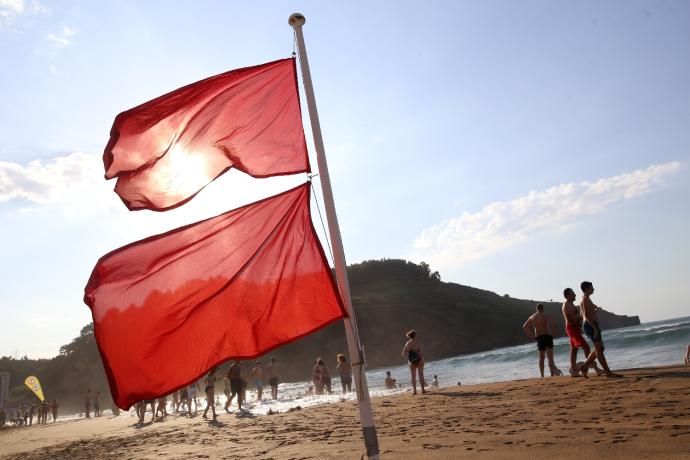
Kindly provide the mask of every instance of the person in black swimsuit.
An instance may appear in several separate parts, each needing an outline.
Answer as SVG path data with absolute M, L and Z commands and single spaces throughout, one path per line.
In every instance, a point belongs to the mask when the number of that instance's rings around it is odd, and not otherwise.
M 411 381 L 413 389 L 413 395 L 417 395 L 416 382 L 416 374 L 419 374 L 419 382 L 421 386 L 422 395 L 426 393 L 424 375 L 424 360 L 421 342 L 416 337 L 416 330 L 410 330 L 406 335 L 409 339 L 403 348 L 402 355 L 407 357 L 411 373 Z
M 207 376 L 205 383 L 206 383 L 205 390 L 207 404 L 203 414 L 203 418 L 207 420 L 207 413 L 210 407 L 211 408 L 214 422 L 216 420 L 217 416 L 215 409 L 214 395 L 215 389 L 215 384 L 219 379 L 215 376 L 216 368 L 212 368 Z
M 525 333 L 537 342 L 540 374 L 543 379 L 544 375 L 544 364 L 545 356 L 548 357 L 549 368 L 551 376 L 557 375 L 558 371 L 554 363 L 553 350 L 553 337 L 556 333 L 556 323 L 552 318 L 544 313 L 544 307 L 541 303 L 536 305 L 536 313 L 529 317 L 522 327 Z

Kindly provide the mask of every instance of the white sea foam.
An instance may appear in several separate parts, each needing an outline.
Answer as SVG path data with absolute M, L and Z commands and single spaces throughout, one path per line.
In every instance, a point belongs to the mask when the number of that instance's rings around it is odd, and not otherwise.
M 679 364 L 683 362 L 683 354 L 690 341 L 690 318 L 673 319 L 603 332 L 607 359 L 613 369 Z M 539 377 L 536 348 L 532 343 L 428 362 L 425 366 L 425 376 L 428 383 L 437 374 L 441 386 L 454 386 L 460 382 L 464 385 Z M 279 387 L 279 397 L 277 401 L 270 400 L 270 388 L 264 388 L 264 401 L 256 401 L 256 392 L 250 389 L 245 407 L 249 414 L 263 415 L 269 412 L 282 412 L 342 401 L 356 403 L 356 393 L 341 394 L 339 378 L 333 378 L 333 395 L 306 395 L 310 382 L 283 383 Z M 400 365 L 366 371 L 371 397 L 395 395 L 411 391 L 410 374 L 407 365 Z M 567 338 L 559 338 L 554 341 L 555 364 L 566 374 L 569 367 L 569 343 Z M 385 389 L 384 382 L 386 370 L 401 384 L 401 388 L 393 390 Z M 59 417 L 59 421 L 70 421 L 84 416 L 79 414 Z M 217 409 L 221 411 L 226 397 L 220 393 Z M 203 411 L 205 404 L 204 398 L 198 397 L 199 409 Z M 134 417 L 133 409 L 122 414 L 121 417 Z M 236 401 L 232 403 L 231 412 L 237 413 Z M 171 401 L 168 397 L 168 412 L 172 414 Z M 106 410 L 104 416 L 112 416 L 112 411 Z M 584 359 L 581 353 L 577 359 Z

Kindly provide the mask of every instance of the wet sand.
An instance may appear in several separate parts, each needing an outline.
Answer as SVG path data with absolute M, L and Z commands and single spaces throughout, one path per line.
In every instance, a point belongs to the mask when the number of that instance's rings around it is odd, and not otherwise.
M 373 399 L 382 458 L 419 458 L 442 459 L 464 456 L 483 458 L 690 458 L 690 368 L 677 366 L 623 371 L 624 377 L 619 379 L 555 377 L 437 389 L 425 395 L 404 394 Z M 0 455 L 4 458 L 184 458 L 248 458 L 264 459 L 359 458 L 363 451 L 357 408 L 355 402 L 347 401 L 284 413 L 261 416 L 221 414 L 217 423 L 206 422 L 200 415 L 192 419 L 175 416 L 137 428 L 133 418 L 106 418 L 73 421 L 26 429 L 0 431 Z

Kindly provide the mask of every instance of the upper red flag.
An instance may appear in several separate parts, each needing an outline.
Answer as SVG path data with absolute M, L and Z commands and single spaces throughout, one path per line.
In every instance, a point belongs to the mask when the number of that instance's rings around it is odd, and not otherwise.
M 115 119 L 103 157 L 107 179 L 118 177 L 115 191 L 130 210 L 148 209 L 162 211 L 184 204 L 209 183 L 233 166 L 254 177 L 265 177 L 311 171 L 301 119 L 295 61 L 293 57 L 256 66 L 230 71 L 186 86 L 119 114 Z
M 84 302 L 92 309 L 95 335 L 116 404 L 125 410 L 137 401 L 165 395 L 199 378 L 211 368 L 231 358 L 251 358 L 310 333 L 346 315 L 327 261 L 312 224 L 309 208 L 310 190 L 308 183 L 286 192 L 214 217 L 127 245 L 102 257 L 95 266 L 85 290 Z

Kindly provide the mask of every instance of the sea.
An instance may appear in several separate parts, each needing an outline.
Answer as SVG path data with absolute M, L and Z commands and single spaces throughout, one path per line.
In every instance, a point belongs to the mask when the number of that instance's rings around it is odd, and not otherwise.
M 606 350 L 606 355 L 610 368 L 616 371 L 633 368 L 683 364 L 685 352 L 690 342 L 690 317 L 683 317 L 622 328 L 602 331 Z M 539 377 L 536 345 L 530 344 L 496 349 L 488 351 L 427 362 L 425 366 L 425 376 L 428 383 L 437 374 L 439 387 L 496 382 Z M 339 379 L 336 375 L 335 369 L 331 369 L 333 384 L 333 395 L 308 395 L 309 382 L 282 383 L 279 387 L 279 398 L 275 402 L 264 397 L 270 393 L 270 388 L 265 388 L 263 402 L 256 401 L 256 394 L 250 382 L 246 412 L 238 412 L 233 401 L 232 412 L 239 416 L 247 414 L 258 415 L 274 412 L 282 412 L 340 401 L 357 401 L 354 392 L 343 396 Z M 387 396 L 411 391 L 409 367 L 404 363 L 399 365 L 367 370 L 367 378 L 371 397 Z M 554 339 L 554 353 L 556 365 L 567 375 L 569 366 L 569 342 L 567 337 Z M 389 370 L 400 385 L 400 389 L 384 389 L 385 372 Z M 226 398 L 221 394 L 218 400 L 222 407 Z M 199 395 L 199 407 L 203 410 L 204 405 Z M 579 352 L 578 361 L 584 360 L 583 353 Z M 132 411 L 122 416 L 134 416 Z M 111 415 L 110 411 L 105 411 L 103 415 Z M 75 415 L 63 419 L 75 419 Z

